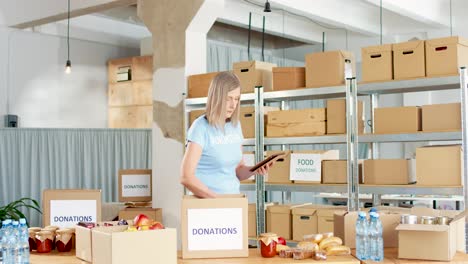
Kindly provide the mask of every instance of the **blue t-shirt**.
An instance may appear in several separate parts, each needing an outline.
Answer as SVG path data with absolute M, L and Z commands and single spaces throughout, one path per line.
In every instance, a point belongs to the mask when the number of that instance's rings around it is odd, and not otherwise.
M 242 158 L 242 152 L 241 148 L 243 137 L 240 123 L 236 126 L 227 121 L 224 127 L 224 132 L 210 125 L 204 114 L 194 121 L 188 132 L 187 138 L 188 142 L 192 142 L 196 143 L 202 147 L 202 154 L 197 167 L 195 174 L 209 189 L 219 194 L 238 194 L 240 191 L 240 183 L 236 175 L 236 169 Z

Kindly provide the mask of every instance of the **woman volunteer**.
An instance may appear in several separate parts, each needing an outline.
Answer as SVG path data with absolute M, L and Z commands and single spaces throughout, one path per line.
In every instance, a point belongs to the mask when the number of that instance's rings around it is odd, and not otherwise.
M 251 167 L 244 164 L 242 157 L 242 144 L 243 138 L 241 126 L 239 119 L 241 89 L 238 77 L 230 72 L 222 72 L 215 76 L 211 83 L 208 93 L 206 113 L 195 120 L 188 131 L 186 150 L 181 167 L 181 183 L 196 196 L 203 198 L 213 198 L 220 194 L 236 194 L 240 192 L 240 181 L 246 179 L 255 174 L 266 174 L 273 162 L 268 163 L 253 172 L 249 171 Z

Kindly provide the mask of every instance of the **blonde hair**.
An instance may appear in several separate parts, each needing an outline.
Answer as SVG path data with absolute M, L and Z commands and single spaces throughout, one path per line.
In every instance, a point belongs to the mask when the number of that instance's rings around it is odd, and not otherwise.
M 209 124 L 220 129 L 224 129 L 224 127 L 226 120 L 225 114 L 226 112 L 226 100 L 229 92 L 241 87 L 240 86 L 240 80 L 234 73 L 230 72 L 221 72 L 214 77 L 210 85 L 208 93 L 206 108 L 206 116 Z M 238 103 L 235 110 L 230 119 L 231 123 L 236 127 L 239 122 L 239 117 L 240 99 Z

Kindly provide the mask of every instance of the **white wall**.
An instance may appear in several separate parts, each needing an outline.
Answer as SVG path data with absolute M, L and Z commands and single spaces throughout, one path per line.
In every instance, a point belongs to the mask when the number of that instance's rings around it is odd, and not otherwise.
M 0 116 L 8 113 L 18 115 L 20 127 L 57 127 L 80 128 L 102 128 L 107 127 L 107 60 L 114 58 L 140 55 L 138 49 L 123 48 L 106 44 L 72 39 L 70 43 L 71 49 L 72 73 L 68 75 L 63 72 L 67 56 L 66 38 L 23 31 L 12 31 L 4 28 L 0 32 L 0 53 L 4 59 L 0 60 L 0 99 Z M 7 93 L 10 106 L 8 111 L 6 104 Z

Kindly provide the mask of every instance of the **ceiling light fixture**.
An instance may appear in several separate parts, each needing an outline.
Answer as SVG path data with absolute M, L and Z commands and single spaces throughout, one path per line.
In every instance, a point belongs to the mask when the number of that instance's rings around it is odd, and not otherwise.
M 70 25 L 70 0 L 68 0 L 68 16 L 67 33 L 67 58 L 65 70 L 65 74 L 66 72 L 67 74 L 71 73 L 71 69 L 70 52 L 70 41 L 69 37 Z
M 272 12 L 270 4 L 268 0 L 266 0 L 264 11 L 265 12 Z

